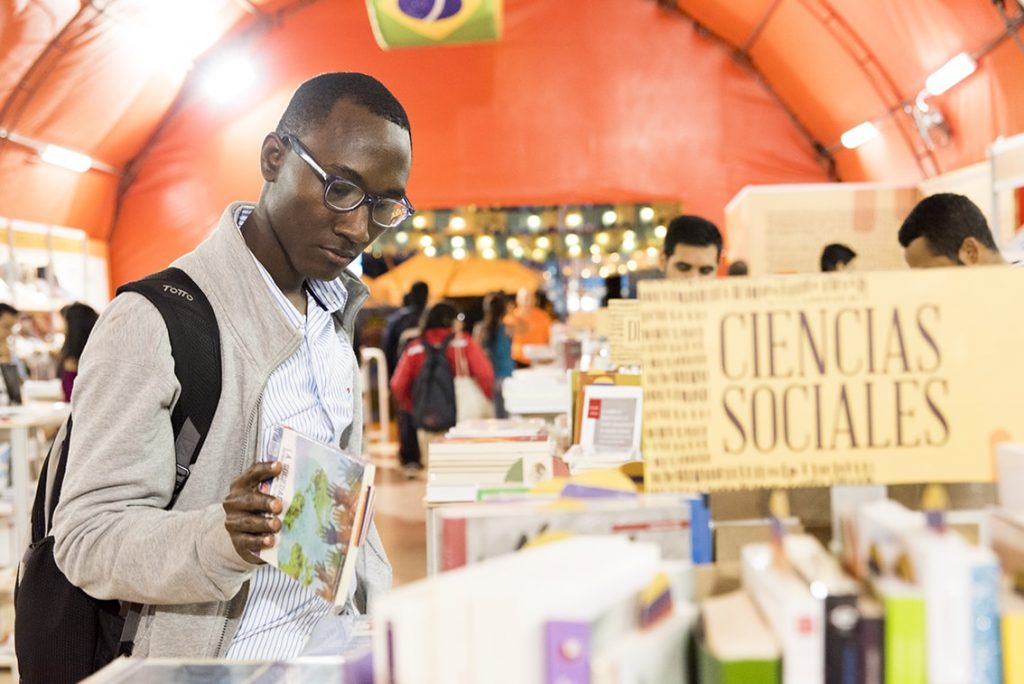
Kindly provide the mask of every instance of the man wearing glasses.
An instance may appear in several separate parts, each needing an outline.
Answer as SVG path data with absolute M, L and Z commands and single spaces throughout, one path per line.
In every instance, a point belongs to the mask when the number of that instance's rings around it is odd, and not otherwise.
M 352 349 L 353 322 L 368 291 L 346 268 L 373 240 L 414 213 L 405 191 L 411 164 L 410 126 L 404 108 L 380 82 L 360 73 L 333 73 L 311 78 L 295 92 L 275 131 L 264 138 L 259 163 L 264 182 L 258 202 L 230 204 L 209 239 L 175 263 L 194 279 L 212 302 L 221 332 L 223 387 L 216 415 L 201 453 L 172 512 L 164 510 L 173 490 L 175 462 L 169 413 L 179 391 L 165 327 L 157 310 L 138 294 L 119 295 L 100 319 L 81 361 L 75 396 L 75 426 L 62 497 L 54 518 L 55 554 L 59 566 L 71 582 L 93 596 L 145 604 L 133 654 L 143 656 L 285 659 L 313 650 L 340 650 L 350 615 L 365 611 L 375 595 L 390 588 L 391 570 L 375 529 L 371 529 L 357 568 L 357 579 L 342 617 L 333 616 L 327 601 L 257 558 L 281 527 L 281 501 L 257 491 L 259 483 L 277 475 L 281 466 L 264 462 L 273 428 L 280 424 L 358 455 L 361 450 L 361 407 L 358 364 Z

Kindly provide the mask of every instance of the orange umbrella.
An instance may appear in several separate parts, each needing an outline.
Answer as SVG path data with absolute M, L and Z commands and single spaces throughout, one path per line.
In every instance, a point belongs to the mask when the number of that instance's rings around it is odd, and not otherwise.
M 457 262 L 454 271 L 447 284 L 445 294 L 450 297 L 463 297 L 482 296 L 495 291 L 514 293 L 523 286 L 534 292 L 541 285 L 542 277 L 540 272 L 529 268 L 514 260 L 488 260 L 472 257 Z
M 444 297 L 463 297 L 482 296 L 494 291 L 516 292 L 521 286 L 534 290 L 540 286 L 542 278 L 540 273 L 512 260 L 487 260 L 473 257 L 462 260 L 456 260 L 450 257 L 427 257 L 423 255 L 416 255 L 379 277 L 368 282 L 372 302 L 397 306 L 401 304 L 402 297 L 415 281 L 423 281 L 429 286 L 431 301 Z

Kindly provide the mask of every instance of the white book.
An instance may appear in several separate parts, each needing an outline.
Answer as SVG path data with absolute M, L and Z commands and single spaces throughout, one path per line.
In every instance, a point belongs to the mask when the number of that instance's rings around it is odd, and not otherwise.
M 697 609 L 690 603 L 676 603 L 670 615 L 644 630 L 634 629 L 607 649 L 594 655 L 592 662 L 590 684 L 644 684 L 666 682 L 685 684 L 689 681 L 687 663 L 690 640 L 689 636 L 697 619 Z
M 824 628 L 822 604 L 812 596 L 803 580 L 792 569 L 776 567 L 773 561 L 774 551 L 770 544 L 748 544 L 742 548 L 742 581 L 781 645 L 783 657 L 783 684 L 824 684 L 825 658 Z
M 925 599 L 927 672 L 929 684 L 963 684 L 971 681 L 971 662 L 973 633 L 972 624 L 970 565 L 968 557 L 969 547 L 960 535 L 952 531 L 942 532 L 927 529 L 909 538 L 908 545 L 915 583 L 920 587 Z

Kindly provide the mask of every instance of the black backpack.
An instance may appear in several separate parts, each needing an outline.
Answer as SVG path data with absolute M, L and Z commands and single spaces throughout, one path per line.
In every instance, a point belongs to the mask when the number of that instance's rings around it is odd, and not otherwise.
M 59 501 L 72 434 L 72 415 L 52 443 L 41 473 L 32 510 L 31 543 L 22 559 L 15 591 L 15 646 L 21 680 L 25 684 L 60 684 L 81 681 L 120 655 L 130 656 L 142 606 L 94 598 L 70 583 L 55 563 L 51 531 L 53 514 Z M 171 416 L 175 444 L 177 476 L 168 510 L 172 507 L 186 483 L 213 420 L 221 390 L 221 362 L 219 329 L 210 302 L 190 277 L 180 269 L 172 268 L 118 288 L 118 293 L 133 292 L 144 295 L 160 312 L 167 327 L 181 391 Z
M 417 429 L 436 432 L 446 431 L 457 423 L 455 400 L 454 373 L 446 354 L 453 337 L 449 334 L 438 347 L 431 346 L 423 336 L 420 340 L 426 357 L 413 383 L 412 393 L 413 401 L 413 420 Z

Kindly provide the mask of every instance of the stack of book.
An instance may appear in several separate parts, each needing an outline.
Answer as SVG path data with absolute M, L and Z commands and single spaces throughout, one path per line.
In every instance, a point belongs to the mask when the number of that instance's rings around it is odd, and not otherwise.
M 661 495 L 640 495 L 624 498 L 574 500 L 558 499 L 526 500 L 500 503 L 458 504 L 438 509 L 438 526 L 441 570 L 445 571 L 480 562 L 550 540 L 579 535 L 622 535 L 632 540 L 657 544 L 663 558 L 699 562 L 707 552 L 703 549 L 709 536 L 706 519 L 693 513 L 701 501 L 695 497 L 665 494 Z M 705 529 L 699 529 L 702 519 Z
M 856 552 L 854 571 L 867 582 L 881 606 L 884 625 L 884 643 L 881 657 L 886 681 L 939 684 L 962 682 L 992 683 L 1016 681 L 1008 675 L 1014 667 L 1014 654 L 1024 652 L 1023 634 L 1005 641 L 1012 631 L 1016 598 L 1004 585 L 998 557 L 989 549 L 968 543 L 961 535 L 945 527 L 942 513 L 925 514 L 909 510 L 889 500 L 864 504 L 857 509 L 853 529 Z
M 511 468 L 521 460 L 523 465 L 518 481 L 528 485 L 553 477 L 553 445 L 546 435 L 534 434 L 526 436 L 505 436 L 449 437 L 437 438 L 431 442 L 427 481 L 427 498 L 431 501 L 476 501 L 478 489 L 505 484 Z
M 546 682 L 565 684 L 624 684 L 628 682 L 688 682 L 688 641 L 697 610 L 686 598 L 675 596 L 662 572 L 662 561 L 656 545 L 631 542 L 623 537 L 579 537 L 486 561 L 396 589 L 373 605 L 375 680 L 380 681 L 456 684 Z
M 510 414 L 521 415 L 533 415 L 566 413 L 569 409 L 570 398 L 565 371 L 554 368 L 529 368 L 514 370 L 513 375 L 502 383 L 502 390 L 505 407 Z

